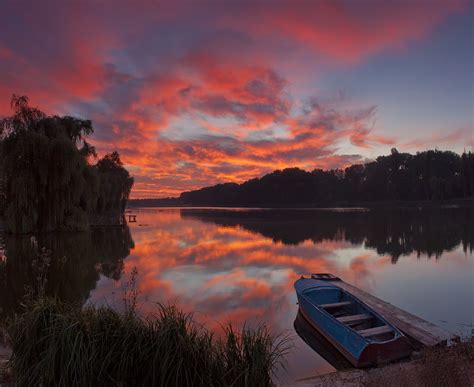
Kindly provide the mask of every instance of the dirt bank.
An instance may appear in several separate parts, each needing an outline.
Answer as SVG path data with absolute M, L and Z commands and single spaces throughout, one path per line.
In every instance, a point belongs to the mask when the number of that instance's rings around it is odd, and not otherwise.
M 358 370 L 342 371 L 297 381 L 296 386 L 329 387 L 354 387 L 358 386 L 375 387 L 423 386 L 464 387 L 474 386 L 474 339 L 451 347 L 426 349 L 421 354 L 419 359 L 367 370 Z

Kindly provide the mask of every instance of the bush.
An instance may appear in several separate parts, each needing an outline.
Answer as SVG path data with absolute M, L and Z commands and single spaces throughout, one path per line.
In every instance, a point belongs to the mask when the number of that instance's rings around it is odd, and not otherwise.
M 122 314 L 108 307 L 89 307 L 72 306 L 53 299 L 43 298 L 27 302 L 22 314 L 15 316 L 8 324 L 7 333 L 13 353 L 10 363 L 13 378 L 18 385 L 54 385 L 81 386 L 102 385 L 221 386 L 264 386 L 272 384 L 271 376 L 277 366 L 282 365 L 283 356 L 289 348 L 287 336 L 272 337 L 265 326 L 252 330 L 245 328 L 237 332 L 231 325 L 224 327 L 222 337 L 217 339 L 210 331 L 194 322 L 192 315 L 184 313 L 174 306 L 158 306 L 156 314 L 142 319 L 132 309 Z

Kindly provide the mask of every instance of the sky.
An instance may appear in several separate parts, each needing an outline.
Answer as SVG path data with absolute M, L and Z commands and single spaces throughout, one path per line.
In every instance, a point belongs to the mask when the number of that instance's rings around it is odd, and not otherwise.
M 92 120 L 95 131 L 89 140 L 101 155 L 116 150 L 135 179 L 132 198 L 178 196 L 181 192 L 223 182 L 241 182 L 285 167 L 316 168 L 340 168 L 374 159 L 395 147 L 402 152 L 415 152 L 434 148 L 459 152 L 474 150 L 473 107 L 473 39 L 474 3 L 470 0 L 364 0 L 332 1 L 328 0 L 176 1 L 54 1 L 0 0 L 0 116 L 9 115 L 11 94 L 28 95 L 31 104 L 50 114 L 71 115 Z

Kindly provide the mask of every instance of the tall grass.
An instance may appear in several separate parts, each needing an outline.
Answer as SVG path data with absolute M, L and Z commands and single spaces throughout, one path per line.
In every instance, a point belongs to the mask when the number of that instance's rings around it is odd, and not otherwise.
M 135 386 L 266 386 L 272 384 L 272 374 L 277 366 L 281 366 L 284 354 L 289 350 L 288 337 L 272 337 L 264 325 L 252 331 L 245 327 L 237 331 L 230 325 L 223 328 L 223 333 L 219 338 L 204 327 L 196 323 L 190 314 L 184 313 L 174 306 L 159 305 L 156 314 L 144 318 L 140 317 L 132 310 L 120 313 L 108 307 L 84 307 L 65 304 L 55 299 L 44 297 L 26 302 L 24 312 L 12 318 L 7 328 L 8 339 L 13 351 L 10 365 L 14 381 L 19 385 L 46 385 L 81 386 L 104 385 Z

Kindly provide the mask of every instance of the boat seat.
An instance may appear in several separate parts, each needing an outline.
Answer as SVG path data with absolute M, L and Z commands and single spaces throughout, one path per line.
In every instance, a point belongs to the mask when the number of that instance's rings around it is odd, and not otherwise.
M 345 301 L 343 302 L 334 303 L 324 304 L 320 304 L 319 306 L 325 309 L 329 309 L 341 307 L 350 305 L 352 303 L 349 301 Z
M 393 332 L 392 328 L 386 325 L 382 325 L 384 326 L 380 326 L 372 328 L 357 331 L 358 333 L 364 337 L 370 337 L 379 335 Z
M 353 325 L 367 321 L 373 318 L 372 317 L 372 316 L 368 314 L 355 314 L 357 315 L 352 315 L 340 317 L 337 318 L 337 320 L 345 324 L 349 325 Z

